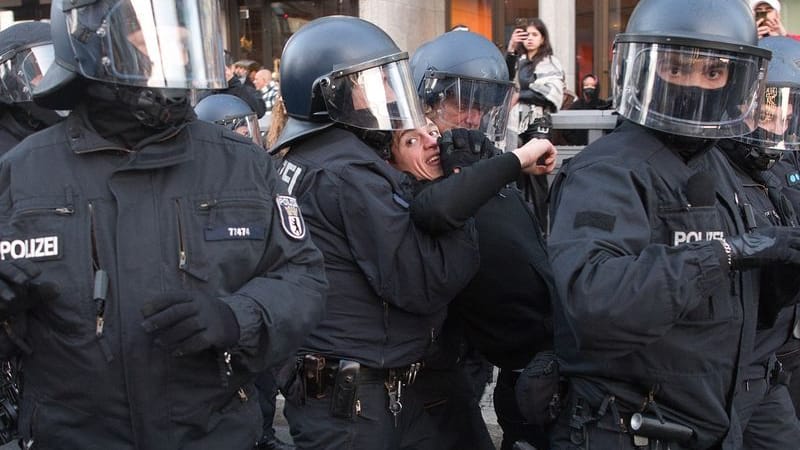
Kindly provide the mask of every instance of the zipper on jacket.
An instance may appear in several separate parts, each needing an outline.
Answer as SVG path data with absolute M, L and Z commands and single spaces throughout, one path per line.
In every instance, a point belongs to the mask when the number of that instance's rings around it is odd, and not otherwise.
M 74 209 L 68 205 L 64 207 L 60 207 L 52 208 L 54 207 L 38 208 L 34 208 L 21 211 L 19 214 L 21 216 L 32 214 L 47 213 L 53 213 L 59 215 L 70 215 L 74 214 Z
M 102 337 L 104 328 L 104 316 L 108 290 L 108 275 L 106 271 L 101 269 L 98 252 L 96 223 L 93 203 L 89 201 L 88 206 L 90 221 L 90 239 L 92 268 L 94 276 L 93 285 L 93 299 L 95 304 L 96 322 L 96 337 Z
M 187 255 L 185 243 L 185 237 L 182 223 L 181 218 L 181 208 L 179 200 L 175 199 L 176 209 L 177 228 L 178 236 L 178 247 L 179 269 L 185 269 L 187 262 Z

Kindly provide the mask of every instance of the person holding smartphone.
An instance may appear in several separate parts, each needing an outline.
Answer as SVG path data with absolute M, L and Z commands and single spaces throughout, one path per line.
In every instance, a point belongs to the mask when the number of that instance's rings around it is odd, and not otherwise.
M 781 19 L 781 4 L 779 0 L 750 0 L 750 6 L 754 13 L 759 38 L 770 36 L 786 36 L 800 41 L 800 35 L 794 34 L 789 34 L 783 25 Z

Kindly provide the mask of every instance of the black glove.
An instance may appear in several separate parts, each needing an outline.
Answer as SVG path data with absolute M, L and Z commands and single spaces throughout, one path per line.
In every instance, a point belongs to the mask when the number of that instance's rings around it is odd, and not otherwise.
M 39 281 L 35 280 L 42 272 L 36 264 L 28 260 L 21 259 L 0 263 L 0 319 L 4 319 L 9 316 L 33 307 L 42 302 L 53 300 L 59 296 L 59 287 L 56 283 Z
M 800 228 L 792 227 L 763 227 L 750 232 L 724 239 L 730 246 L 731 252 L 730 259 L 732 269 L 745 269 L 772 264 L 800 264 Z
M 211 348 L 226 349 L 235 345 L 239 341 L 240 330 L 232 309 L 225 303 L 217 298 L 180 291 L 161 294 L 143 306 L 142 311 L 145 320 L 141 324 L 147 333 L 155 336 L 157 344 L 161 345 L 172 351 L 174 356 L 179 356 L 196 353 Z
M 438 141 L 440 150 L 440 162 L 445 176 L 450 176 L 455 168 L 461 168 L 469 166 L 481 159 L 486 159 L 502 152 L 479 130 L 471 130 L 459 128 L 446 131 L 442 134 Z

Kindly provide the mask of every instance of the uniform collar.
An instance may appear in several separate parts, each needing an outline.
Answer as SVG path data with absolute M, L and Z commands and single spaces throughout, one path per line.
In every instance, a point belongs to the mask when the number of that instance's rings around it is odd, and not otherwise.
M 66 131 L 69 148 L 76 154 L 85 154 L 107 152 L 123 152 L 131 155 L 127 169 L 149 169 L 169 166 L 193 160 L 193 146 L 188 143 L 190 134 L 186 124 L 157 133 L 141 142 L 134 148 L 126 147 L 100 136 L 88 120 L 85 108 L 79 104 L 66 119 Z

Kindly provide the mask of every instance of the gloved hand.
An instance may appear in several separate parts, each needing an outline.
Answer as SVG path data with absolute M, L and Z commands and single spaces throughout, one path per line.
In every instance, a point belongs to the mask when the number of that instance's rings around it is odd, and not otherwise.
M 145 331 L 156 338 L 156 343 L 172 351 L 175 356 L 197 353 L 210 348 L 226 349 L 232 347 L 238 342 L 240 335 L 239 325 L 231 308 L 220 299 L 182 291 L 162 293 L 143 306 L 142 311 L 145 320 L 141 324 Z
M 752 268 L 772 264 L 800 264 L 800 227 L 770 227 L 758 228 L 751 232 L 724 239 L 731 246 L 731 268 L 736 270 Z
M 479 160 L 491 157 L 502 152 L 479 130 L 471 130 L 460 128 L 445 131 L 439 139 L 440 161 L 445 176 L 451 175 L 456 168 L 468 167 Z
M 56 283 L 39 281 L 35 280 L 42 272 L 35 263 L 28 260 L 20 259 L 0 263 L 0 320 L 9 316 L 31 308 L 42 302 L 53 300 L 59 296 L 59 287 Z

